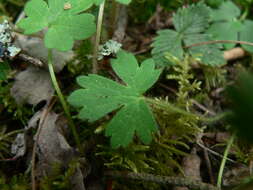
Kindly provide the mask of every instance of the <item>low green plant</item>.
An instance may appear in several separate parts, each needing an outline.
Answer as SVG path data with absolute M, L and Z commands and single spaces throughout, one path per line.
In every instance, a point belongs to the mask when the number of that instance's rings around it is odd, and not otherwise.
M 29 184 L 28 176 L 20 174 L 21 175 L 15 175 L 13 176 L 9 179 L 6 175 L 2 174 L 0 174 L 0 188 L 3 190 L 28 190 L 30 189 Z
M 58 164 L 57 163 L 53 164 L 52 169 L 50 176 L 45 176 L 41 179 L 40 184 L 40 189 L 45 190 L 70 190 L 73 185 L 71 178 L 75 175 L 76 169 L 80 167 L 80 164 L 75 160 L 74 160 L 69 163 L 68 167 L 69 168 L 65 170 L 67 171 L 63 171 L 62 167 Z
M 205 42 L 211 40 L 211 36 L 206 33 L 207 29 L 209 26 L 210 15 L 211 9 L 202 2 L 197 4 L 193 4 L 186 8 L 180 8 L 173 16 L 173 23 L 176 30 L 166 29 L 158 31 L 158 36 L 154 38 L 152 53 L 153 57 L 157 65 L 162 67 L 166 66 L 170 66 L 173 64 L 165 58 L 165 54 L 168 53 L 179 59 L 183 58 L 185 52 L 186 52 L 197 59 L 199 59 L 201 63 L 208 65 L 214 66 L 226 64 L 219 47 L 217 44 L 203 44 L 200 46 L 189 47 L 187 50 L 186 47 L 195 44 Z
M 248 13 L 244 11 L 244 14 L 241 14 L 241 11 L 238 6 L 231 1 L 225 1 L 216 9 L 212 9 L 211 14 L 211 19 L 212 23 L 207 31 L 207 33 L 212 34 L 214 40 L 234 40 L 234 41 L 238 40 L 250 42 L 253 42 L 253 39 L 251 35 L 249 35 L 251 30 L 252 30 L 253 25 L 253 21 L 252 20 L 244 19 L 246 18 Z M 229 49 L 233 48 L 236 44 L 237 43 L 231 43 L 229 44 L 224 44 L 222 45 L 226 48 L 224 49 Z M 253 50 L 252 46 L 242 44 L 242 47 L 248 51 L 253 52 Z
M 102 17 L 103 13 L 103 9 L 105 2 L 104 0 L 89 0 L 85 1 L 81 0 L 71 0 L 67 1 L 61 0 L 48 0 L 47 2 L 43 0 L 31 0 L 26 3 L 24 10 L 27 16 L 18 23 L 18 26 L 23 29 L 25 34 L 32 34 L 40 31 L 47 28 L 44 39 L 45 46 L 48 48 L 48 65 L 51 78 L 53 84 L 64 110 L 67 117 L 69 121 L 69 125 L 80 151 L 81 150 L 79 138 L 74 124 L 72 120 L 68 106 L 60 89 L 54 72 L 53 62 L 52 55 L 52 49 L 56 49 L 62 51 L 66 51 L 72 49 L 75 40 L 82 40 L 88 38 L 94 34 L 96 29 L 93 15 L 88 13 L 82 13 L 94 4 L 99 5 L 100 3 L 100 13 L 98 17 L 98 26 L 96 38 L 95 54 L 94 57 L 96 60 L 97 56 L 97 51 L 101 30 Z M 132 0 L 116 0 L 119 2 L 124 4 L 128 4 Z
M 21 20 L 18 24 L 19 27 L 23 29 L 25 34 L 32 34 L 42 30 L 47 27 L 48 27 L 44 40 L 46 48 L 50 49 L 54 48 L 61 51 L 66 51 L 72 49 L 74 40 L 81 40 L 90 37 L 95 31 L 94 16 L 90 14 L 86 13 L 81 13 L 93 5 L 93 0 L 83 1 L 75 0 L 71 0 L 67 2 L 60 0 L 49 0 L 48 3 L 43 0 L 31 0 L 26 4 L 25 8 L 25 12 L 28 17 Z
M 132 171 L 137 173 L 144 172 L 150 172 L 155 170 L 154 166 L 158 167 L 159 164 L 157 160 L 154 159 L 149 157 L 148 155 L 150 151 L 150 146 L 145 145 L 141 145 L 134 143 L 133 143 L 128 146 L 124 148 L 116 149 L 112 149 L 108 147 L 101 145 L 98 146 L 98 153 L 96 153 L 97 156 L 102 157 L 105 166 L 110 169 L 117 169 L 124 170 L 124 169 Z
M 151 133 L 157 130 L 157 126 L 150 109 L 142 95 L 147 90 L 158 80 L 161 70 L 155 69 L 155 65 L 153 60 L 149 59 L 145 61 L 139 67 L 137 60 L 132 54 L 122 51 L 117 54 L 117 59 L 112 60 L 112 65 L 113 69 L 125 84 L 126 85 L 121 85 L 109 79 L 96 75 L 81 76 L 77 80 L 80 86 L 84 88 L 76 91 L 71 94 L 68 100 L 73 106 L 79 107 L 83 107 L 78 116 L 82 119 L 87 119 L 92 122 L 97 120 L 111 112 L 120 109 L 108 125 L 106 129 L 106 136 L 111 136 L 111 143 L 113 147 L 126 146 L 131 142 L 135 132 L 137 133 L 141 140 L 145 143 L 149 143 L 151 140 Z

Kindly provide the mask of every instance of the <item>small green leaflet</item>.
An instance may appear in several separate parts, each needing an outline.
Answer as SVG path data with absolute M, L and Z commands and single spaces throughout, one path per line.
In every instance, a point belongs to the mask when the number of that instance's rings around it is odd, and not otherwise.
M 240 16 L 241 12 L 240 10 L 233 2 L 229 1 L 225 1 L 220 5 L 218 9 L 213 9 L 210 14 L 211 16 L 211 20 L 214 21 L 232 21 L 238 17 Z
M 157 130 L 157 125 L 151 111 L 142 94 L 150 88 L 158 80 L 161 70 L 155 69 L 154 61 L 151 59 L 146 60 L 139 66 L 135 57 L 130 53 L 121 50 L 117 55 L 117 59 L 113 59 L 111 65 L 116 74 L 121 78 L 125 85 L 120 84 L 116 82 L 101 76 L 93 74 L 86 76 L 81 76 L 77 78 L 77 81 L 80 86 L 84 88 L 75 91 L 69 96 L 68 100 L 71 105 L 82 108 L 78 116 L 81 119 L 86 119 L 90 122 L 95 121 L 116 110 L 118 110 L 116 114 L 109 123 L 106 129 L 106 136 L 111 136 L 111 143 L 112 147 L 127 146 L 132 140 L 135 133 L 139 136 L 142 142 L 149 143 L 152 138 L 151 134 Z
M 96 28 L 93 15 L 84 13 L 80 14 L 83 11 L 87 9 L 92 6 L 94 0 L 48 0 L 47 3 L 43 0 L 30 0 L 25 6 L 25 11 L 27 18 L 22 19 L 18 24 L 19 27 L 23 29 L 25 34 L 30 34 L 38 32 L 47 27 L 49 28 L 45 35 L 44 41 L 46 47 L 50 49 L 54 48 L 61 51 L 66 51 L 71 49 L 75 40 L 81 40 L 89 37 L 95 32 Z
M 247 19 L 243 21 L 239 20 L 241 13 L 240 9 L 231 1 L 227 1 L 223 3 L 222 3 L 220 7 L 217 9 L 212 10 L 211 14 L 213 23 L 207 31 L 210 34 L 212 34 L 214 40 L 238 40 L 242 41 L 253 42 L 252 29 L 253 31 L 253 21 L 251 20 L 247 20 Z M 246 50 L 250 52 L 253 52 L 253 47 L 251 46 L 242 44 L 241 46 Z M 230 49 L 236 46 L 235 42 L 230 44 L 223 44 L 223 45 L 226 49 Z
M 240 16 L 241 12 L 240 10 L 233 2 L 229 1 L 224 1 L 218 9 L 213 9 L 211 12 L 211 19 L 213 22 L 210 27 L 207 31 L 207 33 L 212 34 L 214 40 L 238 40 L 238 34 L 242 29 L 242 22 L 238 20 L 239 15 Z M 227 49 L 232 49 L 236 44 L 232 43 L 227 43 L 222 45 Z
M 179 9 L 173 17 L 173 23 L 175 27 L 175 31 L 170 29 L 162 30 L 158 31 L 158 36 L 154 40 L 152 44 L 152 54 L 155 61 L 157 65 L 162 67 L 169 66 L 173 63 L 168 62 L 165 58 L 165 54 L 168 53 L 180 59 L 181 59 L 184 53 L 183 46 L 188 46 L 196 43 L 200 43 L 211 39 L 209 35 L 204 34 L 206 30 L 209 25 L 210 14 L 210 8 L 206 6 L 203 2 L 191 5 L 187 8 L 183 8 Z M 200 59 L 203 64 L 214 66 L 215 65 L 221 65 L 225 63 L 222 53 L 217 45 L 212 44 L 210 45 L 205 45 L 189 48 L 188 51 L 192 56 Z
M 239 34 L 239 40 L 244 41 L 250 42 L 253 43 L 253 37 L 252 33 L 253 29 L 253 21 L 251 20 L 245 20 L 243 23 L 242 29 L 240 33 Z M 242 44 L 241 46 L 246 50 L 252 53 L 253 51 L 253 47 L 251 46 Z

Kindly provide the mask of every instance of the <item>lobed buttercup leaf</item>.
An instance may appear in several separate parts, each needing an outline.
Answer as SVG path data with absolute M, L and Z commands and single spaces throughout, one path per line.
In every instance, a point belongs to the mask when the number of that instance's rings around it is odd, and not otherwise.
M 75 40 L 81 40 L 89 37 L 95 32 L 95 28 L 94 17 L 90 14 L 84 13 L 80 13 L 91 7 L 95 0 L 48 0 L 47 2 L 43 0 L 30 0 L 26 5 L 24 10 L 27 16 L 27 18 L 22 19 L 18 24 L 19 27 L 23 29 L 25 34 L 32 34 L 40 31 L 45 28 L 48 28 L 48 31 L 46 32 L 44 41 L 46 47 L 51 49 L 54 48 L 61 51 L 66 51 L 71 49 Z
M 137 60 L 132 54 L 122 51 L 117 54 L 117 59 L 112 59 L 112 68 L 125 84 L 121 84 L 101 76 L 92 74 L 85 76 L 78 77 L 77 82 L 83 89 L 76 90 L 69 96 L 68 100 L 71 105 L 82 108 L 78 116 L 79 118 L 90 121 L 90 122 L 95 121 L 103 117 L 113 111 L 118 110 L 116 114 L 109 123 L 106 129 L 106 136 L 111 136 L 111 143 L 112 147 L 127 146 L 131 141 L 135 133 L 139 136 L 143 143 L 149 143 L 151 140 L 151 134 L 157 130 L 157 125 L 148 105 L 146 104 L 145 99 L 142 94 L 150 88 L 157 80 L 162 70 L 155 69 L 155 65 L 153 60 L 149 59 L 145 61 L 139 67 Z

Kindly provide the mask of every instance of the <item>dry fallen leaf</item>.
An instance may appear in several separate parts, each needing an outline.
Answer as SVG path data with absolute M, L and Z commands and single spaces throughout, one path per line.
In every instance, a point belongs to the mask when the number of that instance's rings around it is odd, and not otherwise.
M 75 158 L 75 154 L 73 148 L 69 145 L 64 136 L 61 132 L 62 131 L 59 127 L 59 122 L 56 121 L 60 118 L 59 115 L 53 112 L 49 112 L 44 120 L 43 124 L 41 127 L 40 132 L 37 132 L 36 136 L 39 135 L 36 139 L 38 139 L 38 149 L 37 147 L 38 159 L 39 161 L 37 165 L 38 170 L 40 173 L 50 175 L 51 171 L 52 173 L 53 165 L 56 163 L 60 164 L 61 167 L 67 168 L 69 163 Z M 77 168 L 74 175 L 71 178 L 72 190 L 85 190 L 83 179 L 84 178 L 80 168 Z
M 11 89 L 11 94 L 14 98 L 18 104 L 28 103 L 29 104 L 35 105 L 44 100 L 48 101 L 53 95 L 54 91 L 48 71 L 38 68 L 31 66 L 24 71 L 22 71 L 15 77 L 15 81 L 13 86 Z
M 29 55 L 38 59 L 39 59 L 45 63 L 47 63 L 48 57 L 48 50 L 49 49 L 45 48 L 43 40 L 39 38 L 35 37 L 26 36 L 22 35 L 16 35 L 16 44 L 25 52 Z M 57 73 L 61 71 L 68 61 L 69 61 L 74 57 L 74 53 L 73 51 L 61 52 L 54 50 L 53 51 L 53 60 L 55 72 Z M 45 64 L 45 68 L 47 68 L 47 64 Z

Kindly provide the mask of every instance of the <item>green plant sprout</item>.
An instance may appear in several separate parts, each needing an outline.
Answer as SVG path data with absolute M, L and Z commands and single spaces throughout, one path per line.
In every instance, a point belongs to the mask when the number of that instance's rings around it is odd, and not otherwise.
M 43 0 L 30 0 L 25 6 L 25 11 L 27 18 L 22 19 L 18 24 L 19 27 L 23 29 L 25 34 L 32 34 L 40 31 L 46 28 L 48 28 L 45 35 L 44 40 L 45 45 L 48 49 L 48 63 L 50 75 L 55 89 L 62 105 L 64 109 L 65 113 L 68 118 L 70 127 L 76 142 L 80 150 L 80 141 L 73 122 L 71 117 L 69 109 L 62 93 L 60 89 L 54 72 L 52 56 L 52 48 L 62 51 L 66 51 L 72 49 L 74 40 L 80 40 L 85 39 L 93 35 L 95 29 L 94 16 L 90 14 L 84 13 L 80 13 L 91 7 L 94 2 L 91 0 L 81 1 L 83 0 L 70 0 L 67 2 L 63 0 L 49 0 L 47 3 Z
M 48 2 L 41 0 L 32 0 L 27 2 L 24 10 L 27 16 L 27 18 L 22 19 L 18 24 L 19 27 L 24 30 L 24 34 L 32 34 L 40 31 L 47 28 L 44 39 L 45 47 L 48 48 L 48 65 L 50 74 L 54 87 L 62 105 L 66 115 L 69 121 L 69 125 L 71 129 L 76 142 L 80 149 L 80 141 L 73 122 L 70 113 L 69 109 L 62 93 L 59 87 L 54 71 L 52 55 L 52 49 L 56 49 L 60 51 L 67 51 L 73 48 L 74 40 L 82 40 L 91 37 L 95 33 L 96 29 L 94 21 L 94 16 L 90 14 L 82 12 L 90 8 L 93 4 L 100 5 L 100 13 L 98 19 L 98 27 L 97 31 L 94 57 L 96 63 L 98 48 L 99 44 L 103 18 L 104 5 L 105 1 L 101 0 L 71 0 L 67 1 L 63 0 L 48 0 Z M 116 1 L 124 4 L 128 4 L 132 0 L 118 0 Z

